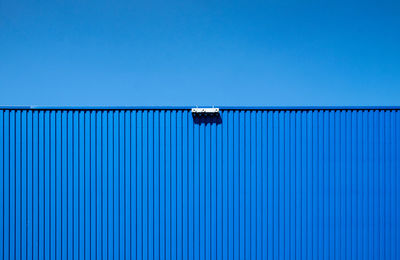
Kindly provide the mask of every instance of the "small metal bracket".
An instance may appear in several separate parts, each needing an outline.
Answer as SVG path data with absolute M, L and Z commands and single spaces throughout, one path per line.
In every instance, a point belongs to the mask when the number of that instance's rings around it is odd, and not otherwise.
M 219 108 L 214 108 L 214 107 L 212 108 L 192 108 L 191 110 L 192 114 L 201 115 L 214 115 L 219 114 Z

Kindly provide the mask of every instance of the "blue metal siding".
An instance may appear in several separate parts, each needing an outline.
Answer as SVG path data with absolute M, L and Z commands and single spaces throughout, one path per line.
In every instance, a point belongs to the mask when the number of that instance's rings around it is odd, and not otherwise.
M 2 108 L 0 114 L 0 259 L 253 259 L 400 259 L 400 142 L 399 138 L 400 110 L 396 108 L 322 109 L 261 109 L 221 109 L 220 118 L 194 117 L 187 108 L 121 109 L 58 109 Z

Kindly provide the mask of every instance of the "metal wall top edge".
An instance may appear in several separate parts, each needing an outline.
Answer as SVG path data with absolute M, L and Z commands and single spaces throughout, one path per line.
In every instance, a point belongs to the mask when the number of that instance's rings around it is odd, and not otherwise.
M 257 111 L 309 111 L 326 110 L 330 111 L 339 110 L 400 110 L 400 106 L 215 106 L 222 110 L 239 110 L 244 111 L 248 110 Z M 81 110 L 83 111 L 88 110 L 111 110 L 109 111 L 118 110 L 189 110 L 196 106 L 0 106 L 0 110 L 74 110 L 72 111 Z M 208 107 L 206 106 L 199 106 L 202 107 Z

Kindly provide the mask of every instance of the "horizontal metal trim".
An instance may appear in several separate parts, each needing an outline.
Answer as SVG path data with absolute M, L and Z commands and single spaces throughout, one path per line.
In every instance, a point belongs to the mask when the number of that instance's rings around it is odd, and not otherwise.
M 327 110 L 400 110 L 400 106 L 220 106 L 219 109 L 222 110 L 237 110 L 241 111 L 246 110 L 273 111 L 304 111 Z M 0 106 L 0 110 L 186 110 L 190 111 L 192 108 L 192 106 Z

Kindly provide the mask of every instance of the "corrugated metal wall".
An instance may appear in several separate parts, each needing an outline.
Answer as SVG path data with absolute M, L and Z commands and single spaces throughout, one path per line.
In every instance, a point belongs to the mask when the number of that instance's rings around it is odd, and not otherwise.
M 1 109 L 0 115 L 0 259 L 301 259 L 400 259 L 400 144 L 399 136 L 400 111 L 394 110 L 222 110 L 220 118 L 193 118 L 189 110 L 158 109 L 150 110 L 35 110 Z

